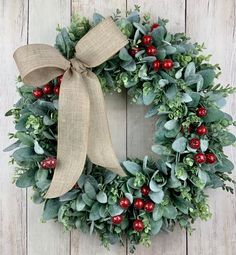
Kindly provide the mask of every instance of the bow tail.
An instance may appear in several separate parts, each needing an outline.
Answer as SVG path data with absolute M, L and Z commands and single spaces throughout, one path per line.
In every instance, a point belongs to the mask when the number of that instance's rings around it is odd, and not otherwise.
M 89 96 L 83 79 L 81 75 L 72 69 L 69 69 L 64 75 L 60 90 L 58 117 L 58 134 L 57 157 L 57 164 L 50 187 L 45 196 L 47 198 L 54 198 L 63 195 L 71 189 L 79 178 L 84 168 L 86 157 L 88 141 L 89 119 L 90 106 L 89 103 Z
M 83 75 L 89 95 L 90 99 L 90 124 L 89 128 L 88 151 L 87 153 L 89 158 L 93 163 L 104 167 L 111 170 L 119 175 L 124 176 L 124 172 L 121 167 L 113 149 L 110 134 L 108 122 L 106 112 L 104 98 L 100 83 L 96 75 L 90 71 Z

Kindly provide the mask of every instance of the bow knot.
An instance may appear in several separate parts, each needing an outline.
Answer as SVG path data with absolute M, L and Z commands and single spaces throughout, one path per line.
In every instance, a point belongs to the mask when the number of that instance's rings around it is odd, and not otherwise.
M 77 72 L 82 74 L 83 73 L 87 73 L 88 71 L 88 67 L 86 67 L 86 65 L 80 61 L 80 60 L 76 58 L 72 58 L 70 61 L 71 65 L 71 69 L 72 68 Z
M 50 187 L 45 197 L 50 198 L 61 196 L 70 190 L 78 180 L 84 168 L 86 156 L 95 164 L 105 167 L 120 175 L 124 174 L 112 147 L 105 108 L 104 98 L 98 78 L 90 69 L 99 65 L 107 60 L 128 43 L 127 40 L 117 27 L 111 18 L 107 18 L 90 31 L 77 43 L 75 57 L 69 61 L 62 56 L 59 51 L 51 46 L 44 44 L 32 44 L 21 47 L 14 52 L 14 57 L 24 83 L 36 86 L 45 84 L 56 77 L 63 74 L 63 78 L 60 89 L 58 118 L 57 164 Z

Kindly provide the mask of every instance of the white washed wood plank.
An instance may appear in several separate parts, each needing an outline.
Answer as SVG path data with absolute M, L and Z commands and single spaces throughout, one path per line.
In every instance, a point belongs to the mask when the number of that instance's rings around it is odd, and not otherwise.
M 155 119 L 145 119 L 144 116 L 148 108 L 132 104 L 131 106 L 128 102 L 127 115 L 127 156 L 133 158 L 138 157 L 142 158 L 146 155 L 153 155 L 151 152 L 151 146 L 153 142 L 152 137 L 154 130 Z M 127 0 L 128 9 L 132 9 L 135 4 L 141 5 L 141 13 L 150 13 L 153 20 L 157 20 L 158 16 L 162 18 L 169 19 L 169 23 L 167 27 L 169 31 L 174 33 L 179 32 L 184 32 L 185 28 L 185 0 L 171 0 L 139 1 L 138 3 L 134 0 Z M 151 248 L 145 248 L 140 245 L 137 249 L 136 254 L 149 254 L 182 255 L 186 254 L 186 235 L 185 231 L 178 228 L 176 228 L 174 232 L 168 235 L 162 233 L 158 236 L 153 238 L 153 243 Z
M 225 85 L 229 83 L 236 86 L 236 34 L 235 30 L 236 18 L 236 2 L 233 0 L 227 0 L 223 1 L 219 0 L 199 0 L 201 1 L 188 0 L 187 7 L 187 33 L 192 37 L 193 41 L 205 42 L 207 48 L 206 52 L 212 54 L 212 62 L 221 64 L 222 70 L 221 82 Z M 209 196 L 212 214 L 212 219 L 208 222 L 202 222 L 198 221 L 195 225 L 196 230 L 189 238 L 188 248 L 191 255 L 214 255 L 218 254 L 231 255 L 235 254 L 236 246 L 236 197 L 221 190 L 212 190 L 208 192 Z M 231 113 L 235 119 L 236 98 L 234 94 L 228 101 L 225 111 Z M 236 153 L 235 148 L 230 147 L 225 150 L 226 153 L 235 164 Z M 236 133 L 235 128 L 232 128 L 233 133 Z M 234 171 L 234 177 L 236 177 L 235 170 Z
M 42 224 L 40 219 L 42 214 L 42 206 L 33 204 L 29 196 L 28 199 L 28 255 L 39 255 L 43 254 L 58 255 L 70 255 L 70 233 L 63 231 L 63 226 L 53 222 L 53 221 Z M 29 12 L 29 43 L 48 43 L 54 46 L 56 34 L 56 28 L 59 23 L 62 26 L 66 26 L 70 23 L 71 10 L 70 1 L 64 0 L 34 0 L 30 1 Z
M 7 134 L 13 131 L 12 119 L 4 117 L 5 112 L 10 109 L 17 99 L 15 80 L 18 73 L 12 56 L 15 49 L 21 45 L 27 43 L 27 11 L 28 7 L 27 0 L 2 0 L 0 4 L 0 32 L 1 36 L 0 45 L 0 86 L 1 90 L 0 97 L 0 141 L 1 145 L 0 150 L 0 230 L 0 254 L 15 255 L 15 254 L 26 255 L 26 191 L 16 188 L 12 183 L 13 167 L 8 165 L 10 153 L 3 153 L 2 149 L 14 141 L 9 141 Z
M 119 160 L 123 161 L 126 157 L 126 98 L 125 94 L 118 94 L 114 93 L 113 95 L 106 95 L 105 98 L 107 110 L 108 120 L 111 133 L 111 136 L 114 148 Z M 83 234 L 77 230 L 72 232 L 71 238 L 71 255 L 75 255 L 94 254 L 94 255 L 107 254 L 111 255 L 114 254 L 126 254 L 126 247 L 122 247 L 118 244 L 111 247 L 110 251 L 109 251 L 102 247 L 98 237 L 94 235 L 90 236 L 87 234 Z M 85 16 L 92 19 L 93 12 L 97 12 L 101 14 L 106 17 L 110 15 L 118 8 L 124 11 L 126 5 L 124 0 L 118 2 L 114 0 L 101 0 L 97 1 L 93 0 L 88 2 L 84 0 L 72 0 L 72 12 L 81 16 Z

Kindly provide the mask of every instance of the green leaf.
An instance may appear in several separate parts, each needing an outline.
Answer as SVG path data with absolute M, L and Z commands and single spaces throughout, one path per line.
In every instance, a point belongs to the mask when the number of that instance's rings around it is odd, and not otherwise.
M 198 172 L 198 177 L 201 181 L 202 183 L 201 187 L 204 188 L 208 180 L 209 180 L 209 176 L 208 176 L 207 172 L 200 170 Z
M 139 23 L 133 22 L 134 27 L 136 27 L 143 35 L 147 34 L 147 30 L 146 29 L 143 25 Z
M 178 91 L 175 85 L 171 85 L 173 86 L 170 86 L 167 90 L 165 94 L 168 99 L 170 100 L 174 99 Z
M 163 214 L 163 207 L 158 205 L 155 205 L 155 208 L 154 208 L 152 216 L 153 216 L 153 220 L 156 221 L 160 220 L 162 218 Z
M 39 145 L 38 141 L 35 140 L 34 143 L 34 149 L 35 153 L 40 154 L 40 155 L 44 154 L 44 152 L 43 148 Z
M 177 128 L 179 123 L 178 120 L 173 119 L 168 121 L 167 121 L 164 126 L 167 130 L 171 130 Z
M 17 148 L 18 148 L 21 142 L 20 141 L 16 141 L 16 142 L 12 144 L 3 150 L 3 152 L 8 152 Z
M 185 93 L 184 94 L 183 92 L 181 101 L 187 103 L 194 101 L 193 100 L 189 94 Z
M 83 199 L 82 198 L 81 194 L 77 199 L 76 202 L 75 207 L 77 212 L 78 211 L 82 211 L 85 207 L 86 205 Z
M 131 61 L 127 62 L 123 62 L 121 65 L 122 68 L 129 72 L 134 72 L 136 69 L 136 64 L 134 60 L 132 59 Z
M 163 210 L 163 217 L 166 217 L 168 219 L 175 219 L 177 217 L 178 213 L 177 209 L 172 205 L 168 205 L 164 207 Z
M 187 139 L 185 137 L 182 137 L 178 138 L 174 141 L 172 145 L 172 149 L 176 151 L 177 152 L 184 152 L 186 148 L 187 143 Z
M 18 178 L 16 182 L 16 186 L 20 188 L 25 188 L 35 185 L 35 169 L 30 169 L 25 172 Z
M 163 222 L 161 218 L 160 220 L 156 221 L 151 220 L 150 222 L 151 224 L 151 231 L 152 235 L 156 235 L 160 232 Z
M 207 108 L 207 116 L 203 118 L 203 121 L 208 122 L 214 122 L 220 120 L 224 118 L 224 112 L 223 112 L 216 108 Z
M 200 95 L 199 93 L 190 91 L 189 93 L 188 91 L 188 93 L 191 98 L 193 100 L 187 103 L 189 107 L 197 107 L 199 103 L 200 99 Z
M 128 198 L 128 199 L 132 205 L 133 201 L 133 195 L 130 193 L 125 193 L 125 197 Z
M 164 192 L 161 190 L 157 192 L 152 192 L 152 190 L 149 194 L 149 198 L 150 197 L 152 201 L 158 204 L 161 203 L 164 197 Z
M 168 46 L 165 46 L 166 53 L 167 55 L 171 55 L 175 53 L 176 53 L 176 48 L 170 45 L 166 45 Z
M 60 197 L 59 198 L 60 202 L 70 201 L 76 199 L 78 195 L 79 191 L 80 190 L 72 190 L 68 192 Z
M 121 49 L 119 53 L 119 57 L 120 59 L 126 61 L 130 61 L 134 59 L 130 56 L 130 55 L 125 47 Z
M 189 75 L 194 75 L 196 71 L 195 63 L 194 62 L 190 62 L 187 66 L 185 70 L 184 77 L 186 81 L 187 77 L 191 76 Z
M 156 92 L 155 94 L 153 90 L 151 90 L 146 94 L 147 93 L 143 93 L 143 101 L 144 105 L 150 105 L 154 100 L 156 96 Z
M 212 84 L 215 77 L 215 73 L 213 69 L 204 69 L 206 70 L 202 70 L 197 73 L 200 74 L 203 78 L 204 79 L 203 88 L 204 89 L 211 85 Z
M 171 153 L 171 152 L 168 147 L 161 145 L 156 144 L 151 147 L 153 152 L 158 154 L 159 155 L 170 155 Z
M 150 186 L 151 191 L 155 192 L 159 192 L 161 190 L 161 186 L 157 184 L 157 182 L 152 179 L 151 180 L 149 184 L 149 188 Z
M 33 148 L 29 147 L 25 147 L 23 148 L 17 149 L 12 155 L 15 160 L 20 162 L 23 161 L 27 161 L 27 160 L 31 161 L 33 158 L 31 157 L 35 155 L 34 149 L 33 151 Z
M 119 215 L 124 211 L 119 205 L 115 204 L 113 205 L 109 205 L 108 211 L 111 216 L 114 216 Z
M 92 205 L 94 202 L 94 200 L 89 197 L 85 192 L 83 195 L 82 193 L 82 198 L 86 205 L 91 206 L 92 206 Z
M 222 146 L 228 146 L 234 144 L 236 140 L 236 137 L 231 133 L 227 131 L 223 131 L 225 132 L 222 132 L 222 134 L 219 138 L 220 142 Z
M 107 203 L 107 196 L 105 192 L 104 191 L 100 191 L 97 195 L 96 197 L 98 202 L 103 203 L 101 204 Z
M 18 132 L 17 131 L 16 136 L 21 142 L 23 144 L 28 146 L 32 146 L 34 143 L 34 142 L 33 138 L 29 135 L 23 132 Z
M 234 164 L 229 160 L 225 158 L 221 161 L 223 162 L 219 162 L 216 166 L 215 164 L 215 170 L 219 172 L 227 172 L 231 173 L 234 168 Z
M 141 166 L 134 162 L 130 161 L 124 161 L 123 164 L 125 168 L 130 174 L 135 175 L 139 172 L 141 171 Z
M 92 221 L 93 221 L 97 220 L 101 218 L 99 212 L 99 203 L 97 202 L 95 202 L 92 207 L 89 215 L 89 219 Z
M 61 205 L 60 201 L 56 198 L 57 199 L 50 199 L 46 201 L 44 207 L 43 215 L 42 217 L 44 221 L 45 219 L 45 221 L 57 218 L 59 209 Z
M 164 40 L 165 32 L 165 28 L 163 26 L 159 26 L 159 27 L 154 30 L 153 30 L 152 34 L 151 34 L 153 38 L 154 44 L 159 45 L 161 45 L 163 40 Z
M 87 196 L 91 199 L 95 199 L 96 197 L 96 193 L 95 189 L 92 184 L 88 181 L 86 181 L 84 187 L 85 192 Z
M 208 149 L 209 143 L 209 141 L 204 139 L 201 139 L 200 142 L 200 147 L 202 152 L 204 152 Z

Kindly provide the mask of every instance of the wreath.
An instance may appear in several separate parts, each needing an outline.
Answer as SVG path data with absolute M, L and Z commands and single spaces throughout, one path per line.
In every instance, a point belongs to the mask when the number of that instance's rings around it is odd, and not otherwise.
M 234 166 L 223 151 L 223 147 L 233 144 L 236 140 L 235 136 L 227 130 L 230 125 L 236 125 L 231 116 L 219 109 L 226 103 L 225 97 L 235 92 L 235 88 L 214 83 L 220 74 L 219 65 L 213 65 L 209 62 L 210 56 L 202 54 L 204 46 L 197 43 L 192 44 L 184 33 L 170 34 L 166 28 L 167 20 L 159 18 L 157 23 L 151 23 L 149 15 L 140 16 L 139 9 L 128 13 L 126 18 L 121 17 L 118 10 L 112 17 L 119 29 L 128 38 L 129 43 L 110 59 L 92 70 L 98 76 L 103 92 L 119 92 L 126 90 L 132 103 L 150 106 L 145 118 L 156 118 L 156 129 L 152 151 L 158 155 L 160 159 L 129 159 L 121 164 L 126 176 L 122 177 L 107 169 L 92 163 L 88 157 L 82 174 L 71 190 L 57 198 L 45 198 L 44 196 L 50 185 L 56 166 L 57 145 L 58 101 L 60 97 L 60 86 L 63 76 L 59 76 L 42 87 L 34 88 L 24 84 L 19 75 L 17 88 L 20 95 L 19 101 L 5 115 L 13 116 L 16 132 L 10 134 L 10 139 L 17 140 L 4 151 L 15 150 L 11 156 L 11 163 L 15 165 L 14 181 L 17 187 L 24 188 L 33 187 L 32 201 L 37 204 L 44 203 L 42 219 L 46 221 L 53 219 L 63 224 L 68 231 L 77 228 L 85 232 L 98 233 L 105 248 L 119 241 L 123 244 L 124 232 L 131 245 L 131 251 L 135 250 L 135 245 L 140 243 L 146 246 L 151 245 L 151 237 L 161 231 L 172 230 L 176 224 L 191 231 L 191 224 L 197 219 L 208 220 L 211 216 L 205 190 L 209 188 L 220 188 L 233 193 L 233 187 L 227 186 L 229 182 L 235 183 L 230 176 Z M 59 28 L 55 46 L 65 58 L 70 59 L 74 56 L 76 43 L 93 28 L 104 19 L 100 14 L 94 14 L 92 24 L 85 18 L 73 17 L 71 25 L 67 28 Z

